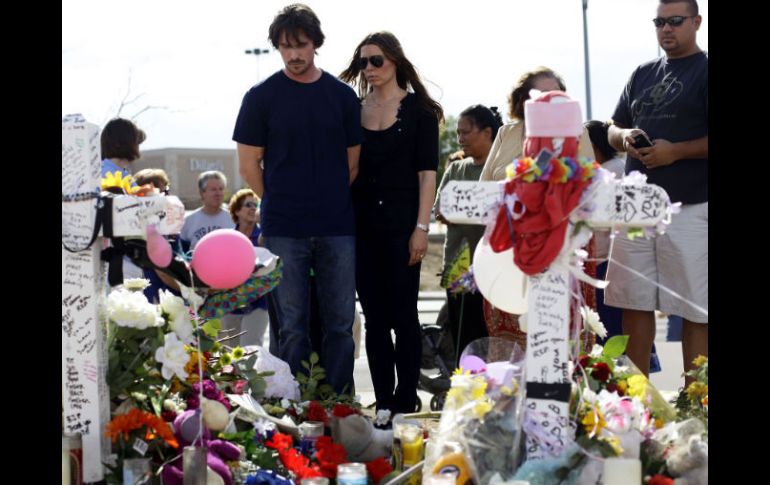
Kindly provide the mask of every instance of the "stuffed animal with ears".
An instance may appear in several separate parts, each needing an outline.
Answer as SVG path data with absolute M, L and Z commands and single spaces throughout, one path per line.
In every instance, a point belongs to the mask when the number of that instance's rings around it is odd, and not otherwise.
M 207 483 L 212 485 L 218 483 L 226 485 L 232 485 L 232 473 L 225 462 L 239 459 L 242 451 L 236 445 L 227 441 L 218 439 L 211 439 L 211 433 L 209 429 L 224 429 L 227 423 L 227 418 L 222 426 L 222 409 L 226 417 L 227 411 L 221 403 L 204 399 L 201 408 L 186 411 L 178 416 L 174 421 L 174 428 L 175 434 L 181 445 L 180 451 L 186 446 L 191 445 L 198 437 L 200 420 L 199 413 L 203 412 L 204 428 L 200 438 L 196 444 L 201 442 L 208 450 L 207 458 L 208 474 Z M 182 485 L 184 477 L 183 462 L 181 456 L 164 467 L 161 473 L 164 484 L 169 485 Z

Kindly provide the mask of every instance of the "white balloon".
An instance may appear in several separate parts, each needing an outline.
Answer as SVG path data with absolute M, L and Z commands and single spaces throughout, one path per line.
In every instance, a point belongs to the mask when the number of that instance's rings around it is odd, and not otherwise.
M 513 263 L 513 248 L 496 254 L 482 237 L 475 250 L 473 260 L 473 272 L 476 284 L 483 296 L 494 306 L 508 313 L 519 315 L 527 312 L 528 290 L 528 277 Z

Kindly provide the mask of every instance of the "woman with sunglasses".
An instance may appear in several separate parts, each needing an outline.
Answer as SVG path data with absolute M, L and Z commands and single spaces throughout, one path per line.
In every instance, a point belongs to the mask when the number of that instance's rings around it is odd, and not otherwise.
M 417 309 L 421 262 L 427 251 L 430 214 L 435 192 L 439 147 L 439 124 L 444 118 L 441 105 L 430 97 L 411 62 L 407 59 L 397 38 L 388 31 L 368 34 L 356 48 L 349 65 L 339 78 L 357 87 L 361 102 L 361 114 L 364 136 L 359 163 L 359 173 L 352 186 L 353 203 L 356 216 L 356 286 L 365 317 L 367 351 L 378 411 L 389 410 L 392 414 L 414 412 L 417 401 L 416 391 L 421 362 L 421 335 Z M 395 346 L 391 336 L 391 330 L 395 331 Z
M 263 297 L 248 305 L 240 308 L 222 317 L 221 322 L 223 330 L 227 329 L 229 335 L 235 335 L 245 330 L 245 334 L 229 342 L 230 346 L 263 345 L 264 335 L 268 325 L 268 317 L 266 299 Z M 228 208 L 233 221 L 236 225 L 234 229 L 241 232 L 249 238 L 254 246 L 259 246 L 259 239 L 261 232 L 259 225 L 259 209 L 258 198 L 255 192 L 250 189 L 241 189 L 232 196 Z

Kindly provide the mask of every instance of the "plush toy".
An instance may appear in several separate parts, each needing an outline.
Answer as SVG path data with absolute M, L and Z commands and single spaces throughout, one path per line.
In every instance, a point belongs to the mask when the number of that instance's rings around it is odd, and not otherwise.
M 227 441 L 216 439 L 212 440 L 210 430 L 204 427 L 201 438 L 204 446 L 208 449 L 207 463 L 209 477 L 206 483 L 213 484 L 219 482 L 225 485 L 232 485 L 232 473 L 225 462 L 239 459 L 242 451 L 235 445 Z M 185 411 L 174 420 L 174 428 L 175 434 L 181 445 L 180 451 L 186 446 L 191 445 L 198 435 L 201 409 Z M 182 485 L 184 476 L 183 469 L 183 461 L 180 457 L 164 467 L 161 473 L 164 485 Z M 204 422 L 208 421 L 204 411 Z M 216 477 L 211 476 L 213 471 Z
M 370 419 L 358 414 L 352 414 L 342 418 L 333 417 L 331 423 L 333 441 L 342 444 L 346 450 L 349 462 L 369 462 L 380 457 L 389 457 L 393 439 L 393 431 L 376 429 Z

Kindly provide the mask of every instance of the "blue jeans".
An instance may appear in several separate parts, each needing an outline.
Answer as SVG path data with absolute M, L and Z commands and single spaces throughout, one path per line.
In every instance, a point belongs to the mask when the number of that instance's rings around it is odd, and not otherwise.
M 278 356 L 289 364 L 294 375 L 298 372 L 309 373 L 301 364 L 301 360 L 308 360 L 312 349 L 310 337 L 310 268 L 315 272 L 316 288 L 323 331 L 322 355 L 321 366 L 326 370 L 326 380 L 337 393 L 353 394 L 354 344 L 352 332 L 355 304 L 355 236 L 328 236 L 303 238 L 281 237 L 265 237 L 266 248 L 283 259 L 283 274 L 281 282 L 272 292 L 279 323 L 278 342 Z

